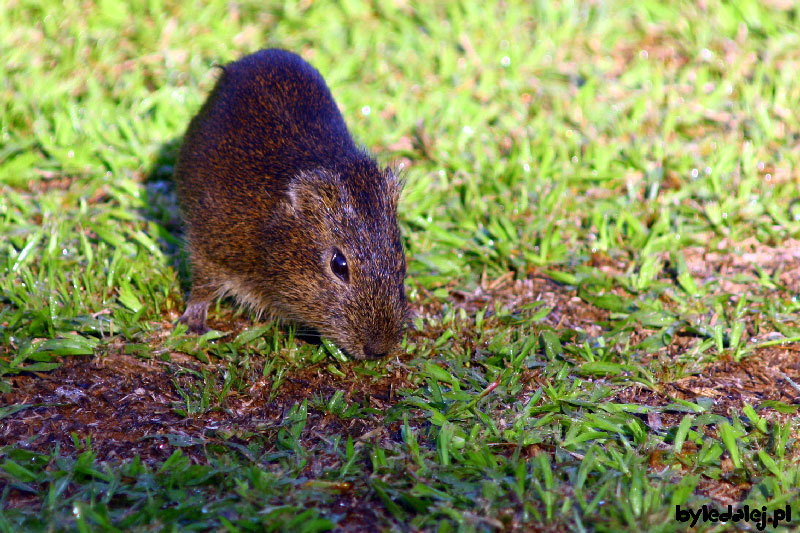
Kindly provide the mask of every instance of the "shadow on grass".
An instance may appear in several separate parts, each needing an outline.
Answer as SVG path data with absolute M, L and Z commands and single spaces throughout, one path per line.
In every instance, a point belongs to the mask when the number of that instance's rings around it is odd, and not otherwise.
M 144 185 L 147 198 L 146 207 L 140 211 L 143 217 L 158 224 L 163 230 L 156 237 L 162 252 L 178 274 L 180 286 L 184 296 L 188 293 L 191 283 L 190 267 L 187 253 L 183 245 L 183 222 L 178 203 L 176 190 L 173 174 L 182 140 L 182 137 L 176 137 L 161 145 L 154 163 L 147 175 Z

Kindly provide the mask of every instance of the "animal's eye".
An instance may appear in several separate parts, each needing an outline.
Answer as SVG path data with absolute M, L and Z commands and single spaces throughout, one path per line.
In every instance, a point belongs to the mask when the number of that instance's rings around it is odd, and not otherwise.
M 342 252 L 338 249 L 334 249 L 330 264 L 331 271 L 343 281 L 349 284 L 349 272 L 347 260 Z

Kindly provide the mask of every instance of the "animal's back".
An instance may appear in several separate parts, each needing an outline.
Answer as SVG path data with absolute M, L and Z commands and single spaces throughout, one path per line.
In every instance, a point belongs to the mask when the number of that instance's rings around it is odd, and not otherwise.
M 254 194 L 272 196 L 283 193 L 290 180 L 300 172 L 320 167 L 334 168 L 363 157 L 350 136 L 345 123 L 328 88 L 319 72 L 297 55 L 283 50 L 271 49 L 258 52 L 226 66 L 211 96 L 189 126 L 179 158 L 178 181 L 182 197 L 190 201 L 212 191 L 225 190 L 224 199 L 251 202 Z M 190 217 L 193 206 L 187 206 Z

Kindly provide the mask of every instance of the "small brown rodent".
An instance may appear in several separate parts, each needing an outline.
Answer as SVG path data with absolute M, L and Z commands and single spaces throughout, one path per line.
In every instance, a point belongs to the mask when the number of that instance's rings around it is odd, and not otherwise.
M 224 67 L 214 90 L 187 129 L 175 172 L 191 257 L 192 283 L 188 305 L 180 320 L 194 333 L 206 331 L 206 313 L 211 300 L 228 294 L 260 315 L 302 323 L 331 339 L 355 358 L 377 358 L 395 351 L 400 341 L 409 315 L 404 288 L 406 265 L 396 215 L 402 184 L 390 169 L 380 169 L 368 153 L 356 146 L 328 88 L 319 72 L 296 54 L 274 48 L 254 53 Z

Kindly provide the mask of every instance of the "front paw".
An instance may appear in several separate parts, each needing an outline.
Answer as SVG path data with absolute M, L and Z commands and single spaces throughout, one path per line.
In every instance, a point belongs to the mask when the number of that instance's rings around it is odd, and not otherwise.
M 187 325 L 189 332 L 194 334 L 201 335 L 209 331 L 209 329 L 206 324 L 207 304 L 201 303 L 189 304 L 185 311 L 178 321 Z

